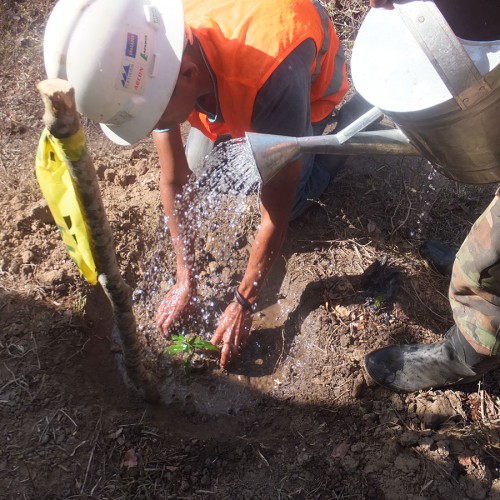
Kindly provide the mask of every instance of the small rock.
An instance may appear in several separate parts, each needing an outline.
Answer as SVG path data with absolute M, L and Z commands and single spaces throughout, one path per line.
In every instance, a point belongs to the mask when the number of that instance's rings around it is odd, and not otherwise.
M 394 464 L 395 468 L 405 473 L 417 472 L 420 466 L 420 462 L 418 459 L 411 456 L 407 454 L 401 454 L 396 457 Z
M 104 175 L 104 180 L 113 183 L 116 177 L 116 172 L 114 169 L 110 168 L 109 168 L 105 170 Z
M 30 217 L 43 223 L 44 224 L 54 224 L 54 220 L 51 213 L 49 208 L 44 200 L 38 203 L 30 212 Z
M 490 500 L 500 500 L 500 479 L 496 479 L 492 482 L 488 498 Z
M 368 413 L 362 416 L 362 420 L 368 424 L 372 424 L 378 421 L 378 416 L 374 413 Z
M 219 265 L 218 264 L 217 262 L 213 261 L 208 263 L 208 269 L 209 273 L 216 273 Z
M 23 48 L 27 48 L 31 46 L 32 45 L 32 41 L 31 39 L 27 37 L 22 37 L 24 38 L 20 38 L 19 43 L 20 41 L 20 46 Z
M 352 391 L 352 396 L 356 399 L 357 399 L 362 395 L 363 391 L 366 386 L 364 377 L 362 373 L 359 373 L 355 380 L 354 381 Z
M 135 174 L 131 174 L 121 173 L 118 177 L 118 182 L 122 187 L 126 187 L 131 185 L 135 183 L 137 178 Z
M 221 278 L 223 282 L 227 282 L 230 280 L 232 273 L 231 269 L 228 267 L 224 267 L 224 268 L 221 273 Z
M 349 455 L 342 459 L 341 464 L 344 469 L 348 472 L 352 472 L 357 470 L 359 466 L 359 460 Z
M 436 395 L 434 400 L 430 400 L 422 399 L 417 401 L 416 413 L 419 419 L 424 425 L 426 427 L 435 429 L 447 421 L 457 416 L 457 413 L 445 395 Z
M 146 160 L 145 159 L 142 159 L 138 160 L 134 167 L 138 175 L 144 175 L 147 173 L 148 169 L 148 165 Z
M 23 264 L 28 264 L 32 262 L 34 258 L 34 255 L 32 251 L 28 250 L 27 250 L 22 253 L 21 258 Z
M 54 285 L 60 283 L 64 280 L 64 271 L 59 269 L 54 269 L 56 270 L 51 270 L 46 272 L 39 275 L 39 278 L 41 282 L 47 285 Z
M 342 335 L 340 338 L 340 345 L 343 347 L 347 347 L 351 344 L 351 340 L 350 336 L 346 334 L 347 335 Z
M 418 443 L 420 438 L 419 434 L 417 432 L 409 431 L 404 433 L 399 437 L 398 441 L 401 445 L 405 447 L 412 446 Z
M 154 191 L 158 189 L 158 184 L 156 180 L 147 178 L 143 180 L 143 184 L 146 186 L 149 191 Z
M 105 179 L 105 174 L 107 167 L 107 165 L 101 163 L 97 166 L 96 171 L 96 172 L 98 179 L 103 180 Z
M 366 446 L 365 443 L 361 442 L 360 442 L 353 444 L 350 448 L 353 453 L 358 453 L 364 450 Z
M 442 440 L 436 443 L 436 453 L 439 455 L 443 457 L 447 457 L 450 455 L 449 446 L 447 442 Z
M 434 440 L 430 437 L 423 437 L 419 439 L 418 444 L 418 445 L 424 449 L 430 449 L 434 444 Z
M 9 272 L 12 274 L 19 274 L 20 270 L 20 265 L 18 262 L 14 261 L 10 264 L 9 268 Z
M 133 160 L 141 158 L 145 156 L 149 155 L 149 153 L 147 149 L 142 146 L 138 146 L 133 149 L 130 153 L 130 160 Z

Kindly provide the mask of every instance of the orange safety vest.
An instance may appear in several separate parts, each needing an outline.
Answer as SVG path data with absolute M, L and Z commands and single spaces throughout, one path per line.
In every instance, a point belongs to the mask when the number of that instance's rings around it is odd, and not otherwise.
M 329 19 L 323 21 L 312 0 L 184 0 L 186 21 L 199 41 L 217 81 L 219 104 L 224 123 L 211 123 L 206 115 L 194 109 L 188 119 L 191 125 L 199 129 L 212 140 L 223 134 L 229 134 L 234 137 L 242 137 L 248 131 L 252 131 L 252 118 L 254 103 L 258 92 L 272 73 L 285 58 L 306 39 L 312 39 L 318 51 L 311 72 L 312 81 L 310 94 L 311 106 L 311 122 L 318 122 L 325 118 L 342 99 L 348 88 L 344 59 L 336 56 L 342 55 L 339 40 Z M 337 83 L 332 93 L 331 83 L 336 79 Z

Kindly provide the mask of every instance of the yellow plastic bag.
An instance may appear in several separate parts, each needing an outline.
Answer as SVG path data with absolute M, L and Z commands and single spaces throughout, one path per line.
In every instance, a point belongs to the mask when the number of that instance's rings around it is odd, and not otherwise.
M 42 192 L 54 219 L 59 229 L 70 256 L 77 265 L 81 273 L 88 282 L 95 285 L 98 276 L 91 250 L 90 239 L 83 215 L 81 211 L 73 182 L 66 162 L 77 161 L 85 153 L 85 136 L 82 129 L 72 136 L 64 139 L 64 142 L 54 137 L 45 129 L 40 137 L 35 164 L 36 176 Z

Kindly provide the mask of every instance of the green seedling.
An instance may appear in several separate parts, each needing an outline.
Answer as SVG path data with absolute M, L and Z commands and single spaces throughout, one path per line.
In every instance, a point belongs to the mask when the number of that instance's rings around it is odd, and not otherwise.
M 207 340 L 201 338 L 197 335 L 189 335 L 185 336 L 180 334 L 172 335 L 172 344 L 166 349 L 166 353 L 170 355 L 183 354 L 187 355 L 184 364 L 184 369 L 186 377 L 189 378 L 191 374 L 191 361 L 196 351 L 201 351 L 206 350 L 219 352 L 219 349 Z

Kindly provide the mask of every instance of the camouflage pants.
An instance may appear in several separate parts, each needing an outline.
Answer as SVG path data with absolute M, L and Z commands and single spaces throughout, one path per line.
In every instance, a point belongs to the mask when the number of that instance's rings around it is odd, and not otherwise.
M 491 203 L 475 223 L 466 238 L 457 254 L 453 269 L 449 292 L 449 296 L 455 322 L 462 333 L 478 353 L 488 355 L 500 355 L 500 188 Z

